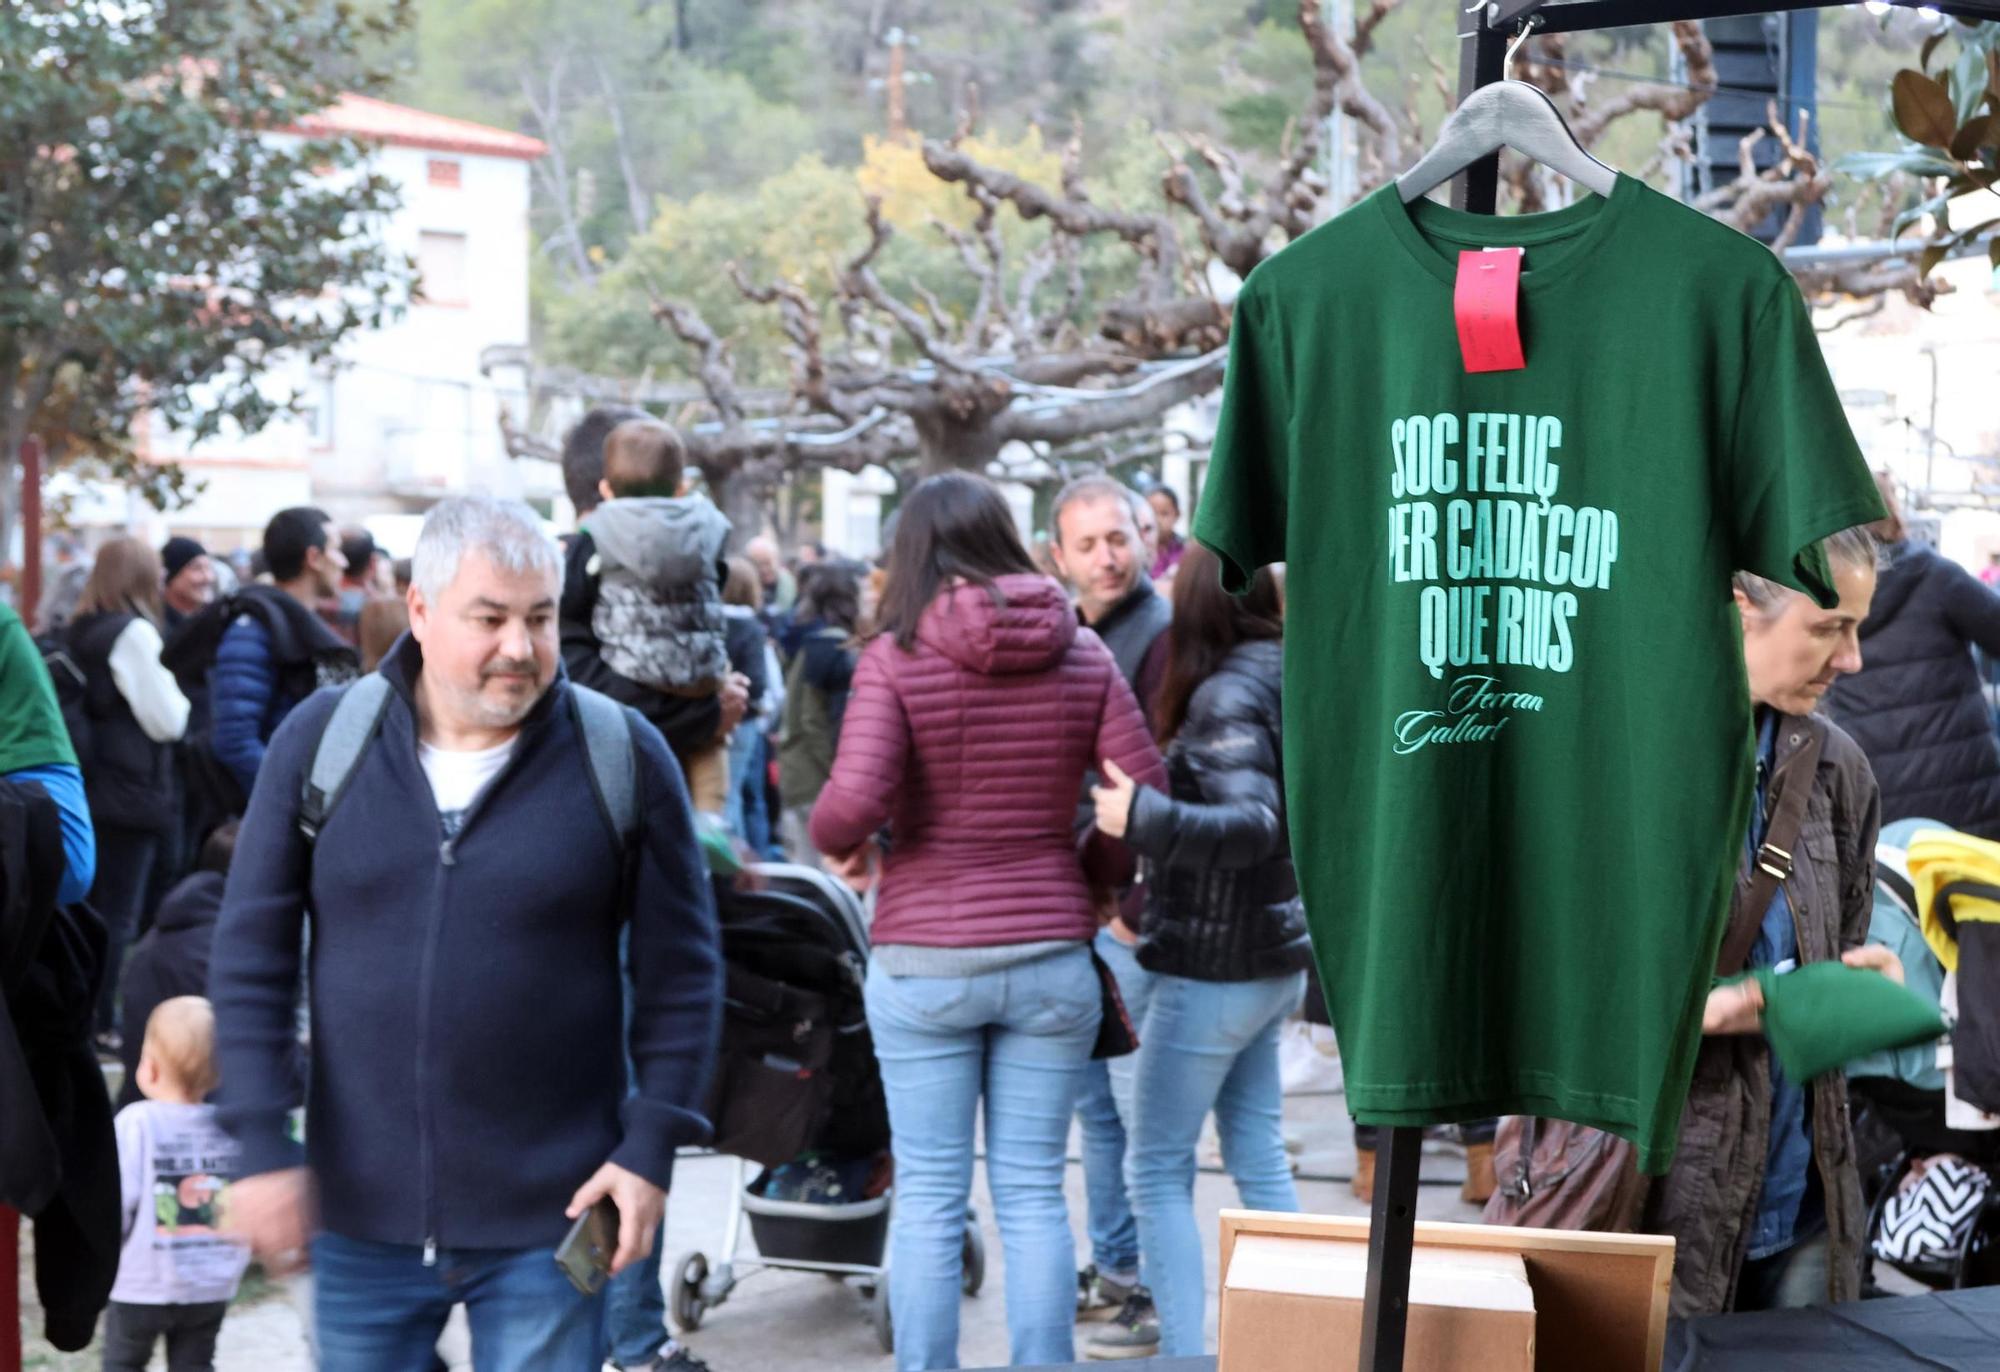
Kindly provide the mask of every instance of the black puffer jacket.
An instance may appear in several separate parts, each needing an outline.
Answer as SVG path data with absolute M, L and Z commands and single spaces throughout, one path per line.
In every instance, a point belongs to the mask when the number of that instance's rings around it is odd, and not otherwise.
M 86 678 L 85 704 L 90 723 L 88 757 L 79 742 L 79 754 L 94 824 L 141 831 L 165 831 L 177 825 L 178 815 L 170 802 L 174 785 L 174 744 L 156 742 L 146 734 L 114 678 L 109 660 L 119 639 L 137 617 L 130 613 L 87 613 L 72 621 L 67 631 L 71 652 Z
M 1145 861 L 1147 901 L 1138 959 L 1149 970 L 1203 981 L 1244 981 L 1284 975 L 1308 966 L 1311 948 L 1283 816 L 1281 704 L 1282 644 L 1274 640 L 1242 644 L 1194 691 L 1184 722 L 1166 754 L 1171 796 L 1142 785 L 1135 793 L 1126 841 Z
M 1905 543 L 1891 546 L 1869 615 L 1860 628 L 1863 670 L 1836 682 L 1823 708 L 1863 748 L 1880 786 L 1883 822 L 1921 816 L 1988 839 L 2000 839 L 2000 746 L 1969 648 L 1975 644 L 1990 654 L 2000 654 L 2000 597 L 1954 563 L 1925 548 Z

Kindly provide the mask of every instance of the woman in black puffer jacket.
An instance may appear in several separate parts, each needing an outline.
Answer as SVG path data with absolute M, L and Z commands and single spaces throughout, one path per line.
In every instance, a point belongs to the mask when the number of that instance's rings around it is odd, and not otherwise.
M 1172 793 L 1132 784 L 1112 765 L 1105 769 L 1113 784 L 1096 791 L 1099 830 L 1123 838 L 1145 863 L 1147 900 L 1137 960 L 1150 973 L 1132 1009 L 1142 1046 L 1134 1056 L 1113 1061 L 1113 1094 L 1128 1127 L 1127 1185 L 1140 1231 L 1142 1261 L 1161 1320 L 1163 1357 L 1200 1356 L 1205 1346 L 1203 1252 L 1191 1197 L 1202 1121 L 1213 1109 L 1227 1167 L 1247 1208 L 1296 1212 L 1298 1203 L 1282 1136 L 1277 1040 L 1281 1023 L 1300 1004 L 1311 950 L 1285 828 L 1281 756 L 1282 606 L 1277 582 L 1266 569 L 1241 600 L 1223 591 L 1214 554 L 1191 545 L 1176 573 L 1168 666 L 1156 707 Z
M 1892 491 L 1878 478 L 1891 517 L 1874 531 L 1889 544 L 1870 613 L 1860 629 L 1862 670 L 1835 683 L 1825 698 L 1825 712 L 1863 748 L 1880 786 L 1883 823 L 1920 816 L 1987 839 L 2000 840 L 2000 745 L 1970 648 L 2000 657 L 2000 596 L 1958 565 L 1907 539 Z

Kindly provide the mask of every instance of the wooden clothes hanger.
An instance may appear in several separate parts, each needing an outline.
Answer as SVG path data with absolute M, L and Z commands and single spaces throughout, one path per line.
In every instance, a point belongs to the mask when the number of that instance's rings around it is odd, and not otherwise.
M 1395 182 L 1402 202 L 1408 204 L 1502 147 L 1510 148 L 1600 195 L 1609 197 L 1619 174 L 1584 150 L 1546 93 L 1529 83 L 1509 79 L 1482 86 L 1466 98 L 1446 121 L 1431 149 Z M 1539 16 L 1531 16 L 1508 51 L 1502 70 L 1509 69 L 1515 52 L 1539 23 Z

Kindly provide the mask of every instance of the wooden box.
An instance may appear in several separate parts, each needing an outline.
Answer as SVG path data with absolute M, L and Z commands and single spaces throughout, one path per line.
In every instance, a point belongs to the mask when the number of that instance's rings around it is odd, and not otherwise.
M 1366 1242 L 1252 1233 L 1238 1237 L 1222 1284 L 1219 1372 L 1320 1372 L 1342 1365 L 1328 1350 L 1359 1347 L 1367 1272 Z M 1499 1251 L 1420 1247 L 1413 1254 L 1403 1372 L 1534 1372 L 1535 1304 L 1520 1255 Z
M 1533 1367 L 1536 1372 L 1657 1372 L 1663 1356 L 1674 1250 L 1673 1240 L 1663 1236 L 1608 1234 L 1419 1222 L 1414 1227 L 1413 1274 L 1436 1250 L 1519 1256 L 1533 1297 Z M 1365 1217 L 1310 1216 L 1227 1210 L 1220 1216 L 1222 1290 L 1220 1372 L 1239 1372 L 1254 1365 L 1237 1361 L 1230 1337 L 1250 1328 L 1239 1315 L 1232 1331 L 1230 1274 L 1236 1244 L 1249 1237 L 1289 1238 L 1360 1251 L 1364 1271 L 1369 1222 Z M 1331 1336 L 1349 1340 L 1342 1348 L 1322 1343 L 1310 1348 L 1315 1368 L 1352 1366 L 1359 1354 L 1359 1302 L 1351 1333 L 1329 1326 Z M 1415 1334 L 1418 1312 L 1413 1305 L 1409 1329 Z M 1408 1361 L 1410 1372 L 1424 1365 Z

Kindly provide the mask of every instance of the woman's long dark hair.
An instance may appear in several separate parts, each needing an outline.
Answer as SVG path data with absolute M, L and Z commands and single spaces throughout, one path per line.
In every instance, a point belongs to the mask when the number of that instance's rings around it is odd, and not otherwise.
M 897 526 L 887 564 L 887 579 L 877 615 L 877 632 L 891 635 L 900 648 L 911 650 L 923 614 L 940 592 L 959 578 L 988 590 L 996 605 L 1006 603 L 994 580 L 1008 574 L 1037 574 L 1037 569 L 1022 543 L 1007 502 L 993 482 L 972 473 L 951 472 L 933 476 L 921 482 L 896 511 Z
M 1256 572 L 1247 595 L 1232 596 L 1221 584 L 1219 559 L 1205 547 L 1191 541 L 1174 575 L 1168 663 L 1154 703 L 1160 743 L 1165 744 L 1182 728 L 1193 692 L 1218 669 L 1236 646 L 1249 641 L 1281 639 L 1283 634 L 1283 597 L 1275 574 L 1267 567 Z

